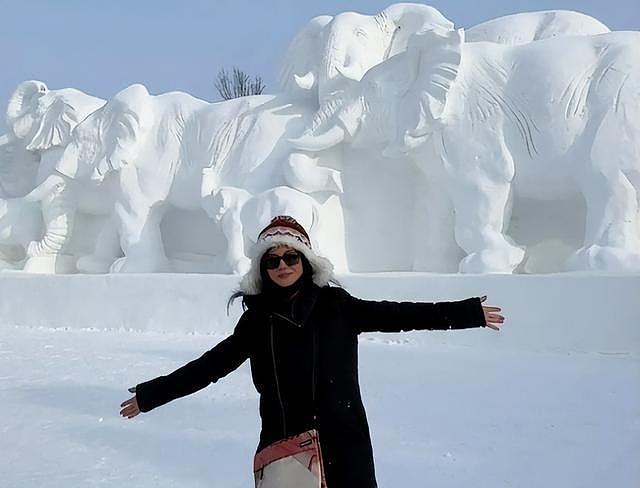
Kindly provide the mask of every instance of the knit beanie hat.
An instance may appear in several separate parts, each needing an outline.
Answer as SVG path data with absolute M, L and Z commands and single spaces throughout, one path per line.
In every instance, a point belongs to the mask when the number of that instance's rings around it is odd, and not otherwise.
M 313 251 L 309 235 L 301 225 L 293 218 L 289 216 L 277 216 L 260 232 L 251 254 L 251 268 L 243 277 L 240 282 L 240 289 L 244 294 L 253 295 L 261 293 L 263 288 L 260 270 L 261 259 L 264 253 L 273 247 L 285 244 L 295 249 L 304 255 L 311 266 L 313 274 L 312 281 L 319 286 L 326 286 L 333 277 L 333 265 L 328 259 L 317 254 Z

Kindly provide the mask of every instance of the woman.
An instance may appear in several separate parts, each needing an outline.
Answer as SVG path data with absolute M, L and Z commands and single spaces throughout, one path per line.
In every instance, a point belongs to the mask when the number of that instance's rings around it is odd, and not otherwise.
M 121 416 L 130 418 L 203 388 L 232 372 L 249 357 L 253 381 L 260 396 L 261 431 L 258 451 L 276 441 L 313 429 L 317 429 L 328 488 L 353 487 L 364 488 L 377 487 L 368 425 L 358 384 L 357 339 L 359 333 L 372 331 L 393 332 L 420 329 L 457 329 L 487 326 L 496 330 L 504 320 L 499 308 L 482 306 L 485 297 L 454 302 L 426 303 L 371 301 L 355 298 L 340 287 L 328 285 L 333 279 L 331 262 L 313 252 L 307 232 L 290 216 L 275 217 L 259 235 L 250 270 L 240 281 L 240 291 L 231 298 L 242 296 L 245 310 L 232 334 L 202 356 L 166 376 L 162 376 L 129 389 L 136 395 L 122 404 Z

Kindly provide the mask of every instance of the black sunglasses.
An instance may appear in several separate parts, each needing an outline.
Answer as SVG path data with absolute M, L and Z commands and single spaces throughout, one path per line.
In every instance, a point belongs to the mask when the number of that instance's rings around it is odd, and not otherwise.
M 278 268 L 281 260 L 288 266 L 294 266 L 300 262 L 300 254 L 296 252 L 287 252 L 280 256 L 273 254 L 269 254 L 263 259 L 263 263 L 266 269 L 274 270 Z

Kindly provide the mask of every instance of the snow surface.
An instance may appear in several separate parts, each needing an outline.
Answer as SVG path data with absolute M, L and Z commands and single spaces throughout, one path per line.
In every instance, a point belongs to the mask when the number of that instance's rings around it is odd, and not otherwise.
M 640 278 L 636 275 L 457 276 L 395 273 L 340 278 L 353 295 L 371 298 L 443 300 L 487 293 L 490 303 L 502 306 L 507 319 L 502 331 L 481 330 L 362 335 L 360 351 L 360 378 L 371 429 L 380 487 L 637 487 L 640 483 L 640 335 L 638 330 Z M 138 487 L 252 487 L 252 458 L 259 432 L 257 400 L 247 364 L 212 387 L 128 421 L 118 417 L 119 404 L 130 396 L 125 389 L 139 382 L 173 370 L 216 344 L 228 333 L 239 310 L 226 319 L 222 308 L 237 278 L 211 275 L 39 276 L 17 273 L 0 273 L 0 303 L 0 478 L 2 487 L 133 486 Z

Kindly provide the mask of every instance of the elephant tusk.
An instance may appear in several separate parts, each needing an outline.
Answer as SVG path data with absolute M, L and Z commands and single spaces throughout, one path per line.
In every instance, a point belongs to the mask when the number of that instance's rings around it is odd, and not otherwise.
M 65 179 L 60 175 L 55 173 L 48 176 L 45 180 L 28 194 L 22 197 L 24 201 L 33 202 L 40 201 L 48 195 L 54 190 L 61 187 L 65 185 Z
M 361 80 L 363 74 L 362 71 L 351 65 L 349 66 L 336 66 L 336 69 L 344 78 L 358 82 Z
M 319 152 L 330 148 L 343 141 L 345 137 L 345 133 L 344 129 L 337 125 L 336 125 L 321 135 L 314 135 L 310 132 L 305 132 L 300 138 L 289 139 L 289 143 L 295 148 L 301 150 L 312 152 Z
M 294 75 L 294 79 L 297 86 L 304 90 L 311 90 L 316 83 L 316 78 L 313 72 L 309 72 L 302 76 Z

